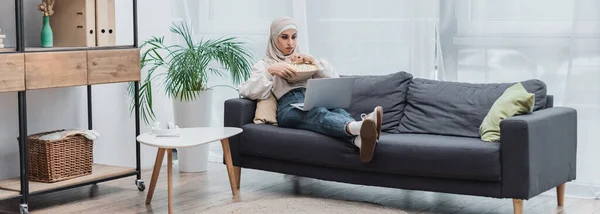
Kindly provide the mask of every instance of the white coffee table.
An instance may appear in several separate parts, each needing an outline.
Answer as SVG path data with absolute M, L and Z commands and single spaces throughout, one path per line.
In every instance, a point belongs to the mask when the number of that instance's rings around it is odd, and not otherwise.
M 157 137 L 151 132 L 142 134 L 137 137 L 137 141 L 145 145 L 157 147 L 158 150 L 147 197 L 146 204 L 150 204 L 151 202 L 165 152 L 167 153 L 168 183 L 168 205 L 169 213 L 172 213 L 172 149 L 196 146 L 209 143 L 220 140 L 222 145 L 231 188 L 233 196 L 239 194 L 240 175 L 241 171 L 240 167 L 233 166 L 228 138 L 236 135 L 242 132 L 242 128 L 224 127 L 199 127 L 197 128 L 184 128 L 180 129 L 179 137 Z

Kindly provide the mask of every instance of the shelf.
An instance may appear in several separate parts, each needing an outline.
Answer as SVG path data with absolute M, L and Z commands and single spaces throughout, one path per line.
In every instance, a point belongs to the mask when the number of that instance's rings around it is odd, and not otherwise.
M 71 51 L 35 52 L 25 52 L 25 80 L 26 90 L 53 88 L 76 86 L 137 81 L 141 80 L 140 71 L 140 49 L 128 47 L 123 49 L 107 48 L 109 49 L 83 49 L 76 51 L 69 49 Z
M 94 164 L 92 170 L 92 174 L 90 175 L 74 178 L 69 180 L 52 183 L 47 183 L 31 181 L 29 183 L 30 194 L 34 194 L 40 192 L 44 192 L 76 185 L 88 183 L 94 181 L 101 180 L 117 176 L 125 175 L 137 172 L 135 168 L 131 168 L 96 164 Z M 16 191 L 20 191 L 20 177 L 13 178 L 4 180 L 0 180 L 0 189 L 11 190 Z
M 20 196 L 19 191 L 7 190 L 0 189 L 0 200 L 10 199 L 12 198 L 16 198 Z
M 97 50 L 111 50 L 128 49 L 135 48 L 135 46 L 131 45 L 120 45 L 118 46 L 109 46 L 87 47 L 54 47 L 50 48 L 36 47 L 27 47 L 25 48 L 25 52 L 54 52 L 75 51 Z M 0 53 L 4 53 L 17 52 L 16 48 L 0 48 Z
M 0 53 L 12 52 L 16 52 L 16 48 L 0 48 Z
M 119 46 L 107 46 L 87 47 L 54 47 L 50 48 L 36 47 L 27 47 L 25 48 L 25 52 L 51 52 L 72 51 L 76 51 L 97 50 L 102 50 L 123 49 L 127 49 L 136 48 L 132 45 L 123 45 Z
M 10 38 L 14 40 L 10 47 L 0 47 L 0 92 L 18 92 L 18 100 L 15 104 L 18 109 L 18 123 L 13 124 L 19 129 L 19 154 L 27 152 L 25 148 L 28 123 L 34 123 L 26 118 L 28 113 L 26 91 L 31 90 L 137 81 L 141 80 L 140 57 L 140 50 L 138 46 L 138 32 L 137 1 L 114 5 L 115 0 L 108 0 L 98 6 L 96 0 L 74 1 L 64 0 L 64 4 L 55 4 L 55 11 L 61 9 L 64 13 L 55 13 L 51 20 L 55 37 L 53 48 L 44 48 L 38 45 L 26 46 L 33 40 L 39 42 L 40 38 L 27 36 L 32 26 L 39 31 L 39 23 L 31 25 L 30 19 L 39 20 L 39 13 L 31 10 L 32 2 L 21 0 L 15 0 L 13 4 L 10 0 L 6 8 L 14 8 L 14 34 Z M 21 169 L 18 177 L 0 180 L 0 201 L 8 199 L 21 198 L 20 206 L 28 206 L 30 196 L 39 195 L 90 185 L 133 176 L 137 176 L 136 184 L 141 188 L 141 179 L 139 142 L 136 142 L 136 153 L 131 155 L 135 157 L 136 167 L 123 167 L 93 164 L 93 174 L 53 183 L 27 181 Z M 126 13 L 133 12 L 133 25 L 122 33 L 131 32 L 133 43 L 117 46 L 115 34 L 122 34 L 114 30 L 116 10 Z M 93 103 L 91 86 L 87 89 L 87 120 L 89 125 L 93 124 L 92 107 Z M 13 160 L 21 166 L 28 166 L 30 161 L 26 156 Z M 21 193 L 22 178 L 29 188 Z M 140 120 L 136 117 L 135 124 L 136 131 L 140 129 Z M 129 5 L 130 9 L 119 9 L 123 4 Z M 105 34 L 105 29 L 110 35 L 97 34 L 89 36 L 99 31 Z

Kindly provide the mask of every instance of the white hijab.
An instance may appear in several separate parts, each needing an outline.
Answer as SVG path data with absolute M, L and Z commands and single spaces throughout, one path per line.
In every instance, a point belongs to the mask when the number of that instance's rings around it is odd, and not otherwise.
M 292 53 L 288 55 L 284 55 L 284 54 L 277 46 L 277 40 L 279 35 L 284 31 L 288 29 L 297 29 L 297 26 L 290 17 L 279 17 L 274 19 L 271 25 L 270 30 L 270 35 L 266 53 L 266 58 L 265 56 L 264 61 L 269 65 L 279 62 L 284 61 L 288 58 L 288 56 L 297 52 L 298 51 L 298 47 L 297 43 Z

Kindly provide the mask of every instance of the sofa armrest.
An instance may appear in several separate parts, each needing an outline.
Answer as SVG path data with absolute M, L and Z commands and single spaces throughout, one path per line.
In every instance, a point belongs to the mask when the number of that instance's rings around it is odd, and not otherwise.
M 502 195 L 507 198 L 522 199 L 528 199 L 562 184 L 575 179 L 576 175 L 577 122 L 577 113 L 575 109 L 564 107 L 554 107 L 533 112 L 529 114 L 516 116 L 503 120 L 500 124 L 501 140 L 500 145 L 502 172 Z
M 224 127 L 235 127 L 242 128 L 246 124 L 252 123 L 254 118 L 256 107 L 256 101 L 251 100 L 242 98 L 233 98 L 225 101 L 224 106 Z M 240 159 L 240 146 L 241 138 L 241 134 L 229 138 L 230 148 L 232 156 L 233 164 L 237 166 L 241 166 Z
M 256 109 L 256 101 L 251 100 L 242 98 L 236 98 L 230 99 L 225 101 L 224 108 L 224 126 L 229 127 L 237 127 L 241 128 L 243 125 L 248 124 L 253 122 L 254 116 Z

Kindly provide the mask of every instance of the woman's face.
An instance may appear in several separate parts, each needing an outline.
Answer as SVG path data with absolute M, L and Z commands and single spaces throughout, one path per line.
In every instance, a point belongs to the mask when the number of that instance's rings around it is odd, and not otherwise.
M 287 55 L 291 54 L 296 46 L 296 42 L 297 32 L 295 29 L 288 29 L 284 31 L 278 36 L 277 43 L 277 45 L 280 51 L 281 51 L 285 54 L 283 55 Z

